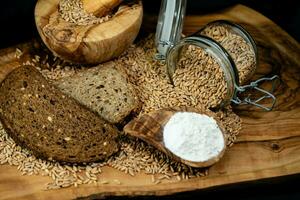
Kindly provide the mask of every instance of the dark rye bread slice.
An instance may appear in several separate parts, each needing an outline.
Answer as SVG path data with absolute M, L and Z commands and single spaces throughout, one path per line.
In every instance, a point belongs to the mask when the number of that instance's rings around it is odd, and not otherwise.
M 57 87 L 61 89 L 65 93 L 69 95 L 98 114 L 109 122 L 116 124 L 120 123 L 129 115 L 137 111 L 140 107 L 140 103 L 133 87 L 129 82 L 126 73 L 122 69 L 111 62 L 83 71 L 73 76 L 62 79 L 55 83 Z
M 0 91 L 0 119 L 8 133 L 19 145 L 29 149 L 38 157 L 73 163 L 91 162 L 105 159 L 109 156 L 118 151 L 118 133 L 115 127 L 99 117 L 99 116 L 86 108 L 73 99 L 67 96 L 48 82 L 36 69 L 30 66 L 23 66 L 11 72 L 1 84 Z

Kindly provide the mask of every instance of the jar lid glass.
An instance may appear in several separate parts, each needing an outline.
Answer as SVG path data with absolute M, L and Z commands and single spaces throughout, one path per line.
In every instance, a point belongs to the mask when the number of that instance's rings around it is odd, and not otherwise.
M 181 38 L 181 36 L 183 25 L 186 7 L 186 0 L 162 0 L 156 31 L 155 41 L 157 48 L 158 52 L 156 56 L 157 61 L 158 60 L 165 60 L 167 56 L 167 53 L 170 47 L 171 47 L 178 43 Z

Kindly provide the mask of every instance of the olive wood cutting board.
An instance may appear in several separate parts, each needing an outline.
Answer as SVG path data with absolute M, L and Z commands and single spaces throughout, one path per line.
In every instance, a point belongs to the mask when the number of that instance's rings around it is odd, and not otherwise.
M 81 197 L 111 195 L 164 195 L 187 191 L 192 191 L 217 186 L 278 177 L 300 173 L 300 71 L 300 47 L 298 43 L 278 26 L 262 15 L 242 5 L 237 5 L 221 12 L 200 16 L 186 16 L 185 31 L 186 35 L 192 33 L 207 22 L 218 19 L 227 19 L 237 22 L 246 27 L 254 37 L 258 45 L 259 55 L 259 66 L 254 79 L 266 75 L 279 74 L 282 81 L 281 85 L 275 92 L 277 103 L 273 111 L 267 112 L 247 106 L 236 107 L 235 112 L 243 119 L 243 128 L 233 147 L 228 149 L 220 162 L 210 168 L 208 177 L 195 178 L 178 182 L 174 180 L 168 180 L 156 185 L 152 183 L 150 175 L 140 174 L 134 177 L 110 168 L 104 168 L 101 176 L 108 180 L 119 179 L 123 184 L 112 183 L 100 186 L 88 185 L 81 186 L 77 188 L 73 187 L 63 189 L 44 191 L 45 184 L 51 181 L 49 177 L 35 176 L 22 176 L 15 167 L 4 165 L 0 166 L 0 199 L 73 199 Z M 7 73 L 20 64 L 14 57 L 16 47 L 0 50 L 0 81 L 4 78 Z M 35 43 L 31 42 L 17 46 L 25 52 L 25 57 L 30 58 L 35 48 Z M 144 28 L 154 30 L 155 17 L 145 17 Z

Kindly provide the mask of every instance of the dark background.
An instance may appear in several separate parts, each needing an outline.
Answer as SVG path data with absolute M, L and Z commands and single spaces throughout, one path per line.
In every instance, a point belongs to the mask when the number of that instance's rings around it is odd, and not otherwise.
M 225 8 L 228 6 L 233 5 L 237 3 L 241 3 L 250 7 L 262 13 L 279 25 L 298 41 L 300 41 L 300 7 L 299 0 L 284 0 L 280 1 L 274 0 L 188 0 L 187 14 L 198 14 L 210 12 Z M 6 47 L 29 39 L 35 36 L 38 36 L 35 26 L 34 19 L 34 7 L 37 0 L 6 0 L 1 2 L 0 11 L 0 19 L 1 27 L 0 34 L 1 38 L 0 43 L 0 48 Z M 144 7 L 146 12 L 158 13 L 160 5 L 160 0 L 144 0 Z
M 218 197 L 234 200 L 240 199 L 251 200 L 300 200 L 300 176 L 292 176 L 244 184 L 213 188 L 208 190 L 177 194 L 179 195 L 165 197 L 162 199 L 190 199 L 190 197 L 194 197 L 198 199 L 214 199 Z M 187 14 L 201 14 L 216 11 L 238 3 L 246 5 L 260 12 L 272 20 L 280 26 L 299 42 L 300 40 L 300 6 L 297 0 L 285 0 L 283 1 L 269 0 L 188 0 Z M 0 48 L 7 47 L 30 39 L 38 36 L 35 26 L 34 19 L 34 7 L 37 0 L 9 0 L 2 2 L 0 9 L 0 21 L 1 25 L 0 36 Z M 159 13 L 160 0 L 145 0 L 144 3 L 145 12 Z M 149 199 L 149 197 L 140 197 L 134 199 Z M 92 199 L 96 199 L 101 197 L 93 196 Z M 125 199 L 123 198 L 112 198 L 115 199 Z

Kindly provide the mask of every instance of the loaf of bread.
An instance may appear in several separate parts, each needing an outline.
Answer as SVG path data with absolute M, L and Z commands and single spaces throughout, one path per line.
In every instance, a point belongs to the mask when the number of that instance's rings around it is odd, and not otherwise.
M 30 150 L 38 157 L 53 160 L 75 163 L 91 162 L 105 159 L 109 156 L 118 151 L 118 130 L 113 126 L 91 111 L 63 93 L 47 81 L 34 67 L 28 66 L 23 66 L 11 72 L 0 85 L 0 119 L 8 133 L 18 144 Z
M 139 109 L 140 103 L 132 85 L 128 81 L 125 73 L 111 62 L 98 66 L 79 73 L 73 76 L 62 79 L 55 83 L 57 87 L 61 89 L 65 93 L 72 97 L 98 114 L 109 122 L 116 124 L 120 123 L 129 115 Z

